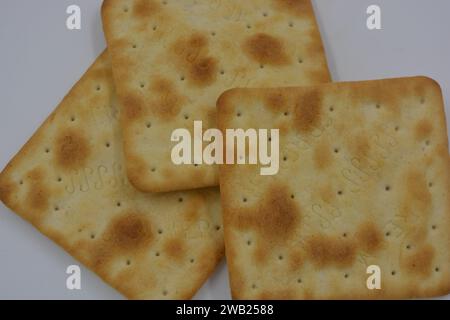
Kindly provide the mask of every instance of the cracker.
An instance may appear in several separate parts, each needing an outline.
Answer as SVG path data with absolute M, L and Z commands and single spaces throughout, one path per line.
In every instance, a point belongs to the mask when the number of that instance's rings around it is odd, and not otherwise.
M 221 227 L 219 192 L 215 189 L 154 195 L 138 192 L 128 183 L 123 167 L 123 158 L 116 102 L 108 55 L 103 53 L 44 123 L 0 174 L 0 199 L 10 208 L 80 261 L 128 298 L 137 299 L 186 299 L 192 297 L 212 272 L 223 254 L 223 237 Z
M 223 94 L 218 101 L 219 128 L 278 128 L 280 132 L 280 170 L 276 176 L 260 176 L 259 165 L 221 165 L 220 173 L 226 252 L 233 297 L 241 299 L 359 299 L 423 297 L 443 295 L 450 291 L 450 183 L 447 130 L 441 92 L 438 83 L 424 77 L 414 77 L 305 87 L 262 89 L 234 89 Z M 377 264 L 381 270 L 381 290 L 368 290 L 366 268 Z
M 155 192 L 197 188 L 218 185 L 218 167 L 209 165 L 175 165 L 171 160 L 171 150 L 177 142 L 171 142 L 171 133 L 178 128 L 186 128 L 193 132 L 193 120 L 202 120 L 204 130 L 216 126 L 215 102 L 222 92 L 233 87 L 252 87 L 306 85 L 330 81 L 326 60 L 310 0 L 267 0 L 253 1 L 231 0 L 166 0 L 133 0 L 123 1 L 105 0 L 102 9 L 103 25 L 112 60 L 113 74 L 119 98 L 124 109 L 121 120 L 124 137 L 127 173 L 131 183 L 140 190 Z

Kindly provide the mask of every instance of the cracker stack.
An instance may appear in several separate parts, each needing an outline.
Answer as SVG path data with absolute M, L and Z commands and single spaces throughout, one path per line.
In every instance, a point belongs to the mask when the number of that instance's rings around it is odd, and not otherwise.
M 450 180 L 447 131 L 440 85 L 426 77 L 419 77 L 332 84 L 319 32 L 310 0 L 166 0 L 104 0 L 102 18 L 108 46 L 61 103 L 0 174 L 0 200 L 128 298 L 137 299 L 187 299 L 192 297 L 213 271 L 226 251 L 232 296 L 237 299 L 361 299 L 428 297 L 450 292 Z M 280 163 L 276 175 L 261 175 L 261 164 L 208 165 L 195 162 L 189 165 L 175 165 L 171 158 L 173 130 L 185 127 L 193 135 L 194 121 L 202 121 L 203 130 L 218 127 L 224 135 L 227 129 L 279 129 L 279 148 L 272 149 Z M 370 289 L 368 278 L 374 267 L 381 271 L 381 288 Z

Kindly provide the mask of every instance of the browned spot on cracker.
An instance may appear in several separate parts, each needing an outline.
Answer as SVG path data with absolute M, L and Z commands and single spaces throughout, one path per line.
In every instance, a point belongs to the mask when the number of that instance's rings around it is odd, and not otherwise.
M 159 118 L 164 119 L 171 119 L 177 115 L 186 99 L 186 98 L 178 93 L 175 87 L 172 82 L 165 78 L 161 77 L 157 77 L 152 83 L 150 89 L 152 90 L 153 98 L 151 102 L 152 110 Z
M 362 250 L 368 253 L 373 253 L 381 248 L 382 244 L 383 236 L 379 227 L 375 223 L 371 222 L 367 222 L 360 225 L 356 233 L 356 237 L 358 241 L 358 245 L 360 246 Z
M 181 38 L 176 41 L 173 46 L 173 50 L 178 57 L 186 64 L 190 64 L 197 60 L 201 56 L 205 56 L 208 43 L 208 38 L 204 35 L 198 32 L 196 32 L 189 36 L 189 38 Z
M 332 157 L 331 148 L 329 144 L 327 143 L 321 142 L 323 143 L 318 144 L 316 148 L 314 150 L 314 164 L 317 169 L 321 170 L 326 168 L 330 165 L 332 161 Z
M 256 234 L 254 255 L 256 262 L 261 262 L 267 257 L 268 247 L 276 245 L 282 245 L 286 241 L 293 238 L 300 225 L 301 219 L 301 211 L 296 202 L 291 199 L 291 193 L 286 186 L 280 185 L 273 185 L 264 193 L 263 198 L 259 200 L 252 206 L 240 208 L 233 216 L 229 217 L 231 224 L 242 230 L 253 230 Z M 245 202 L 249 200 L 242 199 Z
M 415 139 L 419 141 L 424 139 L 428 137 L 431 133 L 433 129 L 433 127 L 431 123 L 428 119 L 422 119 L 416 124 L 415 129 Z
M 110 248 L 109 239 L 107 244 L 99 245 L 95 245 L 88 246 L 88 251 L 91 255 L 90 259 L 87 261 L 89 266 L 96 269 L 101 274 L 105 274 L 107 269 L 106 269 L 114 254 Z M 95 243 L 99 243 L 96 240 Z
M 151 89 L 156 92 L 159 93 L 163 94 L 170 93 L 170 92 L 173 88 L 173 85 L 170 80 L 167 79 L 162 77 L 158 77 L 152 82 L 151 87 Z
M 134 1 L 133 10 L 133 15 L 137 18 L 147 18 L 159 11 L 160 7 L 160 5 L 154 1 L 152 0 L 136 0 Z
M 288 260 L 289 268 L 291 271 L 295 271 L 300 269 L 302 266 L 304 262 L 304 258 L 302 253 L 300 250 L 296 249 L 295 249 L 291 252 L 289 253 Z
M 136 95 L 130 93 L 123 98 L 123 104 L 125 116 L 128 120 L 134 120 L 138 119 L 142 117 L 144 113 L 144 104 L 142 98 Z
M 179 69 L 181 73 L 187 74 L 187 79 L 192 85 L 203 87 L 213 84 L 216 79 L 218 71 L 218 64 L 217 59 L 209 55 L 208 44 L 208 38 L 203 34 L 199 32 L 195 32 L 187 38 L 184 37 L 177 40 L 172 47 L 176 57 L 176 65 Z
M 429 275 L 432 271 L 432 265 L 433 259 L 435 254 L 432 245 L 426 244 L 417 249 L 414 253 L 405 257 L 404 264 L 405 269 L 409 272 L 420 275 L 425 276 Z
M 306 251 L 308 256 L 312 263 L 318 267 L 326 267 L 330 266 L 343 267 L 349 266 L 354 262 L 356 255 L 355 245 L 351 241 L 337 237 L 333 237 L 325 235 L 316 235 L 307 240 L 306 245 Z
M 283 42 L 279 39 L 273 36 L 263 33 L 259 33 L 252 36 L 245 41 L 243 45 L 244 52 L 252 59 L 263 65 L 284 65 L 289 63 L 289 59 L 285 51 Z
M 172 260 L 179 262 L 183 260 L 185 258 L 186 252 L 185 244 L 181 238 L 171 238 L 164 243 L 164 253 Z
M 90 146 L 88 141 L 84 135 L 81 130 L 69 129 L 63 129 L 62 131 L 58 132 L 54 149 L 55 150 L 54 154 L 55 160 L 57 165 L 63 169 L 70 170 L 80 169 L 85 166 L 87 162 L 91 152 Z
M 148 220 L 144 215 L 134 212 L 125 212 L 111 221 L 106 232 L 105 238 L 109 241 L 111 245 L 120 250 L 123 250 L 127 252 L 140 249 L 148 245 L 153 239 L 153 235 L 150 222 Z
M 268 192 L 265 195 L 262 203 L 249 222 L 256 228 L 261 237 L 269 241 L 278 242 L 291 237 L 295 232 L 301 218 L 299 209 L 294 201 L 290 198 L 290 194 L 285 186 L 272 186 Z
M 279 112 L 283 110 L 283 108 L 285 108 L 287 103 L 286 98 L 281 91 L 274 91 L 270 90 L 265 96 L 265 106 L 270 110 L 275 112 Z
M 35 184 L 29 191 L 27 194 L 27 201 L 30 208 L 38 209 L 39 210 L 43 210 L 47 208 L 48 204 L 48 190 L 41 184 Z
M 189 74 L 190 75 L 189 79 L 193 81 L 195 84 L 203 86 L 210 84 L 215 81 L 217 73 L 218 66 L 217 64 L 217 60 L 211 57 L 205 57 L 197 60 L 191 64 Z
M 361 158 L 364 158 L 368 156 L 370 150 L 370 146 L 369 141 L 365 135 L 361 134 L 359 134 L 354 138 L 353 143 L 354 145 L 355 155 Z
M 300 133 L 307 133 L 313 130 L 321 122 L 322 96 L 318 90 L 311 90 L 298 96 L 295 106 L 294 115 L 294 125 Z

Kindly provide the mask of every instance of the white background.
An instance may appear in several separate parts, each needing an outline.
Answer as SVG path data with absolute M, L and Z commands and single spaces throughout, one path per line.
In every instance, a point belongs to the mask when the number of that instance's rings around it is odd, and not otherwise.
M 101 0 L 0 0 L 0 168 L 1 170 L 85 71 L 105 46 L 100 17 Z M 330 68 L 334 81 L 347 80 L 359 80 L 416 75 L 424 75 L 432 77 L 440 83 L 445 97 L 446 111 L 450 115 L 450 18 L 450 1 L 446 0 L 345 0 L 314 0 L 314 5 L 325 45 Z M 122 299 L 121 295 L 102 282 L 96 275 L 82 267 L 82 291 L 70 291 L 65 288 L 66 266 L 78 263 L 62 250 L 5 207 L 0 203 L 0 299 L 18 298 L 63 299 Z M 217 272 L 199 292 L 195 298 L 220 299 L 230 299 L 226 267 L 223 262 Z M 82 10 L 82 31 L 70 31 L 65 28 L 66 8 L 71 4 L 78 4 Z M 382 10 L 382 31 L 369 31 L 366 27 L 366 9 L 371 4 L 379 4 Z

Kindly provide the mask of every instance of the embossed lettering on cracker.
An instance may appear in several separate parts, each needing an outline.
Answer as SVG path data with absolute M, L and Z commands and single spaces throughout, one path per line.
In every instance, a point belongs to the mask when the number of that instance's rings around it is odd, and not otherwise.
M 121 137 L 117 116 L 118 108 L 112 81 L 111 68 L 107 53 L 103 53 L 56 109 L 0 174 L 0 199 L 10 208 L 96 273 L 125 296 L 134 299 L 186 299 L 192 297 L 212 272 L 223 255 L 223 238 L 221 224 L 219 192 L 215 189 L 171 193 L 155 195 L 139 192 L 130 185 L 123 169 L 123 159 Z
M 253 1 L 231 0 L 167 0 L 129 0 L 125 1 L 105 0 L 102 9 L 103 25 L 112 60 L 113 74 L 119 98 L 124 110 L 121 121 L 123 132 L 126 170 L 131 183 L 140 190 L 154 192 L 188 189 L 218 185 L 218 167 L 213 165 L 175 165 L 171 160 L 171 151 L 175 144 L 171 139 L 171 132 L 179 128 L 192 129 L 194 120 L 202 120 L 205 130 L 216 127 L 216 100 L 223 91 L 235 87 L 261 87 L 306 85 L 329 82 L 330 78 L 318 27 L 315 20 L 313 9 L 309 0 L 265 0 Z
M 429 78 L 413 77 L 362 82 L 329 84 L 305 87 L 270 89 L 235 89 L 225 92 L 218 101 L 218 128 L 280 128 L 280 168 L 277 176 L 260 176 L 258 165 L 220 165 L 220 178 L 226 252 L 233 298 L 245 299 L 366 299 L 425 297 L 443 295 L 450 292 L 450 179 L 447 130 L 441 92 L 438 84 Z M 365 284 L 369 276 L 366 271 L 371 264 L 381 267 L 381 290 L 369 290 Z

